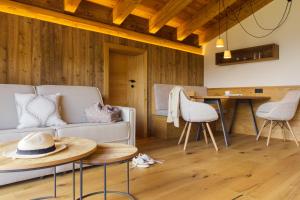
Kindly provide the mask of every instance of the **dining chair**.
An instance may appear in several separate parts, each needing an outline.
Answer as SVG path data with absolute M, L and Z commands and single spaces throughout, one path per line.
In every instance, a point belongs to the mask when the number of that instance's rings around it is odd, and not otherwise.
M 272 132 L 272 131 L 276 126 L 280 126 L 284 142 L 285 140 L 285 129 L 289 130 L 289 131 L 292 135 L 297 146 L 299 146 L 298 140 L 297 139 L 295 135 L 289 122 L 294 116 L 297 110 L 298 105 L 300 97 L 300 90 L 289 90 L 282 100 L 275 102 L 270 102 L 263 104 L 257 109 L 256 116 L 260 118 L 264 119 L 263 125 L 258 134 L 256 140 L 258 140 L 263 130 L 266 126 L 270 125 L 269 130 L 267 141 L 267 146 L 269 146 L 270 139 Z
M 200 123 L 204 126 L 204 123 L 206 126 L 209 134 L 213 143 L 215 150 L 218 151 L 218 148 L 216 143 L 211 129 L 209 123 L 217 120 L 218 119 L 218 115 L 214 108 L 211 106 L 205 103 L 192 101 L 188 98 L 184 91 L 180 91 L 180 107 L 181 115 L 183 119 L 186 123 L 183 130 L 178 143 L 179 145 L 183 139 L 185 134 L 186 134 L 185 138 L 184 147 L 183 149 L 186 150 L 187 145 L 189 138 L 192 123 L 196 122 Z M 204 135 L 206 143 L 208 143 L 207 138 L 206 132 L 204 127 Z

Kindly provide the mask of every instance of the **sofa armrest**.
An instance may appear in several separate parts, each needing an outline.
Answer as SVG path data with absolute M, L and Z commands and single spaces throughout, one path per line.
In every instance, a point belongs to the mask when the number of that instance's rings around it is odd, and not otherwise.
M 121 110 L 121 113 L 123 121 L 129 122 L 129 143 L 132 145 L 136 145 L 136 112 L 135 108 L 125 107 L 116 106 Z

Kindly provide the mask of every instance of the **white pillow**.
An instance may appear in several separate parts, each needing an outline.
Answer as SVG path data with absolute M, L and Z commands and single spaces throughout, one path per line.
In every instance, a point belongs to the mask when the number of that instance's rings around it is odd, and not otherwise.
M 39 127 L 52 126 L 61 126 L 66 124 L 61 118 L 59 113 L 58 106 L 60 94 L 51 95 L 45 96 L 47 95 L 26 94 L 23 94 L 15 93 L 15 99 L 17 110 L 19 122 L 18 129 L 25 128 Z

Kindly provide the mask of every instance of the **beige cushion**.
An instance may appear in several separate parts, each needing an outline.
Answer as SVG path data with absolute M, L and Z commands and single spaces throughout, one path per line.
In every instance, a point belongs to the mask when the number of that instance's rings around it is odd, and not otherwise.
M 167 116 L 168 108 L 168 99 L 170 91 L 177 85 L 165 84 L 154 84 L 154 90 L 155 106 L 155 110 L 157 115 L 160 115 Z M 183 90 L 188 93 L 188 92 L 192 91 L 198 96 L 203 96 L 207 95 L 207 88 L 202 86 L 181 86 L 185 89 Z
M 71 124 L 78 123 L 83 123 L 87 122 L 85 115 L 85 109 L 98 102 L 101 102 L 103 105 L 103 100 L 99 91 L 96 87 L 80 86 L 72 86 L 52 85 L 44 85 L 38 86 L 36 88 L 38 94 L 48 95 L 50 94 L 61 93 L 62 119 L 66 122 Z
M 130 136 L 130 126 L 129 122 L 127 122 L 121 121 L 123 122 L 111 123 L 89 123 L 73 124 L 69 124 L 63 127 L 61 127 L 57 128 L 57 133 L 59 137 L 82 137 L 90 139 L 95 141 L 98 143 L 115 142 L 119 142 L 133 140 L 134 138 Z M 130 141 L 130 145 L 134 143 L 134 141 Z
M 27 85 L 4 84 L 3 84 L 0 84 L 0 92 L 1 96 L 0 101 L 0 130 L 7 129 L 13 129 L 17 127 L 18 123 L 18 118 L 17 113 L 14 96 L 15 93 L 31 94 L 35 93 L 34 88 L 33 86 Z

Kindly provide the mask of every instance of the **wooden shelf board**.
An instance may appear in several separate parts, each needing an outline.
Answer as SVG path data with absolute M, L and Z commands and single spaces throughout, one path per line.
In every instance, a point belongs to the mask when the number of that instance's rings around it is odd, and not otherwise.
M 252 60 L 247 60 L 233 61 L 229 63 L 216 64 L 219 66 L 235 65 L 240 64 L 250 63 L 261 62 L 275 60 L 279 60 L 279 58 L 270 57 L 268 58 L 264 58 Z

